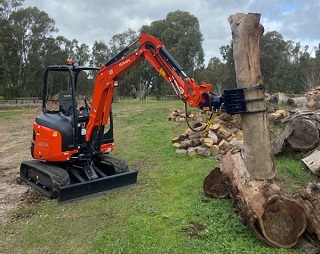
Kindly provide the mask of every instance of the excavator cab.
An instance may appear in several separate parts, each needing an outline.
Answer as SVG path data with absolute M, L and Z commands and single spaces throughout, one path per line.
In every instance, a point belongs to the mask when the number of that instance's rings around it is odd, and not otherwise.
M 32 154 L 35 159 L 50 161 L 61 161 L 72 160 L 73 157 L 77 157 L 77 153 L 81 152 L 81 147 L 86 146 L 85 142 L 85 131 L 89 119 L 90 109 L 90 101 L 86 95 L 80 95 L 84 92 L 91 89 L 89 81 L 93 82 L 91 77 L 100 69 L 96 67 L 77 66 L 69 62 L 65 65 L 57 65 L 49 66 L 45 72 L 43 86 L 42 114 L 35 119 L 34 132 L 39 134 L 35 136 L 40 140 L 41 139 L 40 130 L 45 127 L 49 128 L 47 135 L 44 139 L 48 139 L 48 146 L 47 153 L 42 149 L 37 146 L 37 142 L 34 143 Z M 109 125 L 108 140 L 110 148 L 109 153 L 113 148 L 112 118 Z M 50 130 L 54 130 L 59 131 L 54 135 L 50 136 Z M 89 86 L 87 89 L 83 86 Z M 56 139 L 58 135 L 59 140 Z M 43 140 L 40 142 L 46 142 Z
M 101 136 L 88 142 L 85 138 L 87 125 L 90 117 L 91 105 L 88 95 L 81 95 L 88 90 L 92 91 L 94 75 L 101 69 L 97 67 L 77 66 L 69 62 L 65 65 L 54 65 L 47 68 L 44 75 L 42 109 L 42 114 L 35 118 L 33 129 L 33 136 L 31 144 L 31 153 L 34 160 L 25 161 L 21 164 L 20 173 L 22 180 L 50 198 L 57 198 L 60 203 L 68 202 L 112 190 L 130 186 L 136 183 L 137 177 L 137 171 L 133 170 L 129 171 L 128 165 L 123 160 L 109 156 L 114 147 L 112 111 L 108 112 L 109 116 L 109 122 L 99 130 Z

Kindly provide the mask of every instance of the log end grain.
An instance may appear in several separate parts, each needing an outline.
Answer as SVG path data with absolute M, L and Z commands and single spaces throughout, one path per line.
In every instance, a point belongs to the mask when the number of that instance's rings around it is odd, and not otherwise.
M 210 197 L 217 198 L 225 198 L 229 196 L 229 193 L 227 188 L 225 184 L 226 180 L 226 175 L 221 172 L 219 167 L 217 167 L 211 171 L 209 175 L 205 178 L 203 185 L 203 189 L 206 194 Z
M 305 230 L 307 225 L 307 221 L 306 216 L 302 207 L 294 201 L 283 197 L 277 197 L 270 200 L 264 204 L 265 210 L 261 218 L 258 219 L 259 227 L 267 241 L 273 245 L 284 248 L 291 248 L 297 245 L 299 238 Z
M 296 117 L 289 122 L 287 123 L 286 128 L 292 129 L 291 135 L 287 138 L 287 141 L 292 148 L 292 149 L 300 151 L 309 151 L 314 148 L 316 147 L 320 140 L 319 130 L 315 122 L 309 119 L 306 119 L 302 117 Z

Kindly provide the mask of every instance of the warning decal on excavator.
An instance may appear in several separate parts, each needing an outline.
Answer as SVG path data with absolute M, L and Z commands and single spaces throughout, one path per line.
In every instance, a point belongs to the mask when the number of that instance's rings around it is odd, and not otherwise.
M 166 73 L 163 69 L 162 67 L 159 71 L 162 76 L 166 76 Z
M 52 134 L 53 137 L 57 137 L 58 136 L 58 132 L 56 131 L 55 130 Z

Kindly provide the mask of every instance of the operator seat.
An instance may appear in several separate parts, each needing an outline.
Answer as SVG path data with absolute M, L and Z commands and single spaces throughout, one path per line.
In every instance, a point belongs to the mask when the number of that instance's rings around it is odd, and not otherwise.
M 59 111 L 66 116 L 71 116 L 73 112 L 73 103 L 72 92 L 70 91 L 61 91 L 59 94 L 59 99 L 58 97 L 59 103 Z

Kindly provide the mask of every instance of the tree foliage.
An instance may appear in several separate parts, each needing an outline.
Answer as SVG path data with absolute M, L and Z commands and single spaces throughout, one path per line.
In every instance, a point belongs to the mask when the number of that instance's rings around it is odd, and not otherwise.
M 299 42 L 295 43 L 291 41 L 285 41 L 282 35 L 276 31 L 268 32 L 261 37 L 260 44 L 260 62 L 264 85 L 269 93 L 281 92 L 292 93 L 302 93 L 316 86 L 320 85 L 320 75 L 316 75 L 320 70 L 320 64 L 319 66 L 320 59 L 319 48 L 315 48 L 315 57 L 311 57 L 308 46 L 302 47 Z M 228 73 L 225 82 L 221 85 L 226 88 L 236 87 L 233 56 L 232 49 L 233 51 L 232 44 L 220 47 L 220 52 L 223 58 Z
M 23 95 L 28 93 L 29 89 L 33 90 L 32 84 L 36 80 L 38 75 L 43 69 L 44 58 L 46 57 L 46 43 L 50 34 L 56 31 L 54 27 L 54 21 L 49 17 L 47 13 L 41 11 L 35 7 L 30 7 L 25 9 L 19 9 L 13 12 L 9 15 L 9 19 L 5 21 L 7 25 L 6 33 L 7 31 L 11 36 L 6 36 L 2 44 L 4 51 L 3 57 L 6 64 L 1 70 L 3 72 L 4 80 L 2 81 L 2 85 L 9 90 L 14 87 L 14 92 L 19 96 Z
M 140 32 L 150 34 L 160 39 L 164 44 L 170 53 L 179 63 L 184 69 L 184 70 L 188 75 L 193 77 L 196 69 L 203 67 L 204 58 L 204 54 L 202 46 L 203 36 L 200 30 L 199 22 L 197 18 L 189 13 L 184 11 L 177 10 L 177 11 L 168 13 L 165 19 L 152 22 L 149 26 L 145 25 L 140 29 Z M 157 97 L 160 97 L 166 94 L 173 94 L 173 89 L 167 85 L 159 75 L 152 76 L 153 79 L 154 91 Z
M 69 58 L 82 65 L 100 66 L 100 64 L 105 63 L 113 56 L 137 39 L 138 32 L 129 29 L 112 37 L 108 43 L 101 40 L 96 40 L 91 48 L 86 43 L 79 43 L 77 39 L 69 39 L 63 36 L 53 37 L 57 30 L 54 20 L 46 13 L 35 7 L 22 8 L 23 0 L 0 0 L 0 71 L 0 96 L 7 98 L 13 98 L 23 96 L 41 96 L 43 73 L 47 65 L 62 64 Z M 197 18 L 186 11 L 178 10 L 168 13 L 165 19 L 153 21 L 150 25 L 144 25 L 140 28 L 139 32 L 150 34 L 162 40 L 167 49 L 170 53 L 184 69 L 188 76 L 195 78 L 198 83 L 203 81 L 213 84 L 217 93 L 222 93 L 224 89 L 236 87 L 236 83 L 233 56 L 233 44 L 220 46 L 221 60 L 216 56 L 212 56 L 206 67 L 204 63 L 204 54 L 202 46 L 203 38 Z M 301 47 L 300 42 L 286 41 L 281 34 L 276 31 L 266 32 L 261 38 L 260 45 L 260 52 L 261 68 L 265 87 L 269 93 L 279 92 L 302 93 L 320 84 L 320 44 L 311 50 L 308 46 Z M 167 94 L 174 94 L 174 91 L 152 67 L 149 63 L 143 62 L 121 77 L 121 85 L 117 92 L 122 96 L 138 97 L 143 101 L 150 92 L 159 98 Z M 81 76 L 81 82 L 85 84 L 83 92 L 88 95 L 92 89 L 92 74 Z M 87 83 L 91 81 L 91 86 Z
M 215 57 L 214 57 L 210 59 L 210 60 L 207 67 L 204 71 L 205 74 L 203 78 L 208 83 L 215 84 L 215 88 L 217 93 L 221 95 L 222 94 L 225 82 L 228 80 L 229 76 L 227 65 L 222 62 L 219 58 Z

